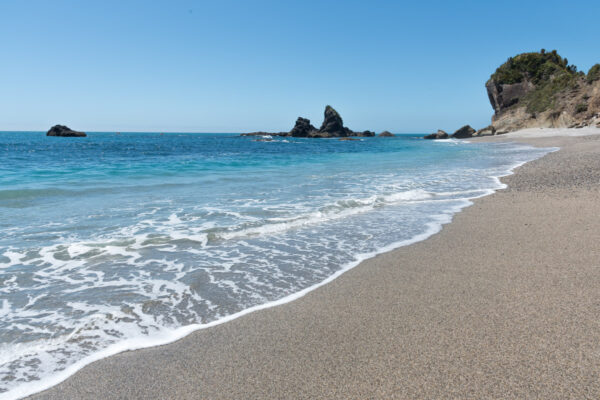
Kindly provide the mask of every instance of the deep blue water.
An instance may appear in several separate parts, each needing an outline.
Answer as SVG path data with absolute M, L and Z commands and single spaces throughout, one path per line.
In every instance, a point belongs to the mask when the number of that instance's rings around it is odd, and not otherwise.
M 272 302 L 315 285 L 366 257 L 425 237 L 435 232 L 473 198 L 491 193 L 501 186 L 498 179 L 516 165 L 543 155 L 548 151 L 515 144 L 475 144 L 464 141 L 425 141 L 414 135 L 346 141 L 331 139 L 274 138 L 270 143 L 230 134 L 89 133 L 87 138 L 53 138 L 38 132 L 0 132 L 0 396 L 14 397 L 34 387 L 42 387 L 71 366 L 100 355 L 111 346 L 153 342 L 153 338 L 164 338 L 184 326 L 211 322 L 256 305 Z

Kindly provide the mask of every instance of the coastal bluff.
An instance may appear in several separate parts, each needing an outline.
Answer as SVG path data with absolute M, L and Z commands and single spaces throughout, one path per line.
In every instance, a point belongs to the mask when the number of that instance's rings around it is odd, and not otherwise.
M 242 133 L 241 136 L 285 136 L 307 138 L 335 138 L 358 137 L 371 137 L 375 136 L 375 132 L 367 130 L 360 132 L 354 131 L 344 126 L 343 120 L 339 113 L 331 106 L 327 105 L 324 111 L 324 119 L 319 129 L 312 125 L 308 118 L 298 117 L 294 126 L 289 132 L 280 132 L 276 133 L 262 132 Z M 383 137 L 389 136 L 387 133 Z
M 578 70 L 576 66 L 569 63 L 567 58 L 563 58 L 554 50 L 547 52 L 543 49 L 539 52 L 523 53 L 510 58 L 495 71 L 485 85 L 489 99 L 494 111 L 492 126 L 499 134 L 528 128 L 578 128 L 600 124 L 600 64 L 593 65 L 587 73 Z
M 63 137 L 87 137 L 86 133 L 78 131 L 75 131 L 66 126 L 62 125 L 55 125 L 47 131 L 46 136 Z
M 449 136 L 442 131 L 426 135 L 424 139 L 464 138 L 497 135 L 528 128 L 578 128 L 600 126 L 600 64 L 593 65 L 587 73 L 580 71 L 554 50 L 547 52 L 543 49 L 538 52 L 523 53 L 509 58 L 490 77 L 485 86 L 490 103 L 494 111 L 490 125 L 477 131 L 467 125 Z

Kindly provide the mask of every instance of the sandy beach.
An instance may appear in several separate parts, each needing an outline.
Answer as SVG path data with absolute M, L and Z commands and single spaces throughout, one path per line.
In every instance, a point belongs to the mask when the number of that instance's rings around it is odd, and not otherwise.
M 291 303 L 250 314 L 224 324 L 198 332 L 170 345 L 123 353 L 89 365 L 70 378 L 33 398 L 48 399 L 267 399 L 370 399 L 511 399 L 600 399 L 600 135 L 566 137 L 557 135 L 508 135 L 474 140 L 516 140 L 539 146 L 560 146 L 561 150 L 518 168 L 515 174 L 503 179 L 509 188 L 477 200 L 430 239 L 369 259 L 336 280 Z

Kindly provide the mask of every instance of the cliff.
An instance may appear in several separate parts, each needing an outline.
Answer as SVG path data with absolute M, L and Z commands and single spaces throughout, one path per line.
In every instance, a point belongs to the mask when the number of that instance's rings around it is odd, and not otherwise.
M 577 70 L 576 66 L 568 64 L 568 60 L 558 55 L 556 51 L 548 52 L 541 50 L 540 52 L 524 53 L 510 58 L 493 73 L 485 86 L 492 106 L 495 113 L 492 118 L 492 128 L 499 133 L 534 127 L 581 127 L 600 123 L 600 64 L 594 65 L 587 74 Z

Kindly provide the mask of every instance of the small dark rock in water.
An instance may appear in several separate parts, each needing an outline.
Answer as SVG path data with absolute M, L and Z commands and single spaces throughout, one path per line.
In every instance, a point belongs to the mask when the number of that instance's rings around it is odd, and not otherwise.
M 388 131 L 384 131 L 382 132 L 377 136 L 382 137 L 394 137 L 395 135 Z
M 375 133 L 371 131 L 367 130 L 366 130 L 362 132 L 353 132 L 349 130 L 348 135 L 349 136 L 367 137 L 371 137 L 375 136 Z M 346 129 L 348 129 L 347 127 Z
M 424 139 L 446 139 L 449 137 L 447 133 L 446 132 L 442 130 L 438 130 L 437 133 L 434 133 L 424 136 Z
M 341 137 L 343 138 L 339 138 L 338 140 L 343 141 L 360 141 L 360 139 L 357 139 L 349 137 Z
M 468 138 L 472 137 L 474 133 L 476 133 L 475 129 L 474 129 L 469 125 L 465 125 L 456 131 L 451 137 L 454 138 Z
M 47 132 L 47 136 L 68 137 L 86 137 L 87 135 L 83 132 L 76 131 L 72 130 L 66 126 L 62 125 L 55 125 Z
M 311 132 L 316 131 L 316 129 L 310 122 L 310 120 L 299 116 L 295 124 L 295 125 L 290 132 L 291 137 L 308 137 Z

